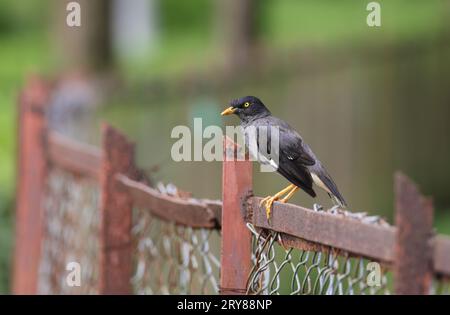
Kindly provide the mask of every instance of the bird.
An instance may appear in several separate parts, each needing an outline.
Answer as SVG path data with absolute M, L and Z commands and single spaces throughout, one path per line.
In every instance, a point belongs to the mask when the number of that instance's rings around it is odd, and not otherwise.
M 267 196 L 261 200 L 260 206 L 264 205 L 266 213 L 267 219 L 270 220 L 272 206 L 275 201 L 285 203 L 300 189 L 312 197 L 316 197 L 316 193 L 312 184 L 322 189 L 327 193 L 336 207 L 346 208 L 347 204 L 332 178 L 323 165 L 297 131 L 293 128 L 285 121 L 272 115 L 270 111 L 260 99 L 254 96 L 245 96 L 231 101 L 228 107 L 220 114 L 223 116 L 234 114 L 238 116 L 240 120 L 240 125 L 243 130 L 246 139 L 245 143 L 248 148 L 250 134 L 249 130 L 256 130 L 256 144 L 259 154 L 258 161 L 264 164 L 270 164 L 280 174 L 291 183 L 291 184 L 272 196 Z M 264 130 L 278 130 L 278 163 L 274 162 L 270 155 L 270 150 L 271 132 L 266 132 L 267 136 L 265 138 L 268 143 L 264 145 L 264 149 L 269 152 L 260 151 L 261 147 L 259 133 L 263 128 L 267 128 Z M 254 156 L 255 152 L 249 152 Z M 277 129 L 270 129 L 274 127 Z

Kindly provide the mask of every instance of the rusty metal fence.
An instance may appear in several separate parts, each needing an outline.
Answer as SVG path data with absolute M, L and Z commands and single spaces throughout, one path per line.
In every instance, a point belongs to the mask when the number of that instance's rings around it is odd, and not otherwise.
M 101 148 L 93 147 L 72 140 L 52 130 L 47 123 L 48 100 L 52 90 L 44 80 L 33 79 L 24 90 L 20 97 L 19 134 L 19 179 L 17 193 L 16 234 L 13 293 L 21 294 L 320 294 L 449 294 L 450 258 L 450 238 L 432 233 L 433 208 L 430 200 L 422 196 L 415 185 L 405 175 L 397 174 L 395 180 L 396 206 L 396 226 L 391 226 L 379 218 L 345 211 L 309 209 L 290 204 L 275 203 L 271 223 L 266 220 L 264 208 L 259 207 L 260 198 L 252 195 L 252 166 L 250 161 L 237 161 L 234 157 L 238 148 L 231 140 L 225 138 L 224 149 L 222 201 L 192 198 L 172 186 L 150 185 L 134 163 L 134 144 L 118 131 L 107 125 L 103 126 Z M 81 278 L 78 286 L 72 273 L 78 267 L 70 263 L 79 264 Z

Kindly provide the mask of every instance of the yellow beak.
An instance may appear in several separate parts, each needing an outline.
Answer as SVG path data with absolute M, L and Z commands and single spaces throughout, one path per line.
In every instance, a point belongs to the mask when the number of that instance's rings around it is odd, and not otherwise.
M 221 114 L 223 116 L 233 114 L 236 110 L 236 109 L 232 107 L 228 107 L 228 108 L 224 110 Z

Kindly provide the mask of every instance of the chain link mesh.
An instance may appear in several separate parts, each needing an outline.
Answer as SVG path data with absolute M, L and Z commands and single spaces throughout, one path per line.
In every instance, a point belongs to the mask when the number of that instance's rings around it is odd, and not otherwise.
M 44 235 L 39 273 L 38 290 L 39 294 L 97 294 L 98 259 L 99 245 L 98 239 L 99 217 L 98 207 L 99 199 L 99 188 L 97 183 L 93 180 L 79 177 L 57 168 L 52 168 L 48 177 L 47 190 L 44 205 Z M 66 279 L 71 271 L 66 270 L 66 265 L 72 262 L 78 263 L 80 267 L 80 286 L 70 286 Z
M 133 233 L 136 244 L 136 270 L 132 280 L 136 294 L 217 294 L 219 290 L 220 248 L 220 236 L 218 230 L 196 229 L 175 225 L 174 223 L 161 220 L 151 214 L 148 210 L 136 209 Z
M 247 224 L 253 235 L 253 268 L 248 279 L 247 294 L 293 294 L 303 295 L 310 294 L 341 295 L 348 294 L 352 295 L 361 294 L 390 294 L 390 285 L 389 276 L 384 267 L 379 263 L 381 273 L 378 279 L 376 277 L 369 279 L 370 273 L 378 265 L 367 266 L 371 261 L 362 257 L 354 257 L 344 252 L 331 248 L 319 246 L 317 250 L 303 250 L 291 248 L 287 249 L 279 245 L 281 234 L 272 231 L 255 229 L 252 225 Z
M 39 270 L 38 293 L 43 294 L 98 294 L 99 212 L 99 190 L 98 183 L 91 179 L 83 178 L 57 168 L 52 168 L 49 173 L 44 208 L 44 232 Z M 247 224 L 253 235 L 253 252 L 252 256 L 253 268 L 248 278 L 247 294 L 323 294 L 327 295 L 358 294 L 389 294 L 392 290 L 392 277 L 388 268 L 382 264 L 377 265 L 381 274 L 379 278 L 371 276 L 370 259 L 354 256 L 342 251 L 322 245 L 307 246 L 303 249 L 293 248 L 284 248 L 282 234 L 267 230 L 259 229 Z M 196 229 L 177 225 L 160 219 L 145 209 L 135 209 L 132 234 L 135 242 L 135 273 L 131 280 L 136 294 L 219 294 L 220 256 L 220 230 Z M 67 264 L 73 262 L 78 263 L 81 269 L 81 286 L 71 286 L 66 282 L 70 271 L 66 270 Z M 448 278 L 434 277 L 430 294 L 450 294 L 450 282 Z M 365 216 L 356 219 L 368 220 Z

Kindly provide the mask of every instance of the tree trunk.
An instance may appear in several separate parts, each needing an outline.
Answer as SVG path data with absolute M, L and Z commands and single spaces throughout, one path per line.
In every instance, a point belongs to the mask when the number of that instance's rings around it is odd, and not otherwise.
M 258 4 L 255 0 L 218 0 L 217 5 L 217 18 L 220 37 L 226 57 L 227 66 L 231 69 L 235 69 L 247 66 L 252 59 L 253 50 L 256 42 L 257 30 L 257 18 L 258 12 L 257 8 Z
M 67 11 L 67 4 L 73 1 L 67 0 L 53 0 L 52 4 L 54 12 L 54 23 L 53 28 L 56 41 L 56 47 L 57 57 L 64 68 L 91 71 L 101 71 L 112 66 L 112 59 L 110 29 L 110 6 L 111 4 L 109 0 L 82 0 L 74 1 L 80 4 L 81 10 L 81 26 L 68 26 L 66 20 L 70 11 Z

